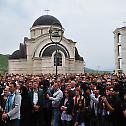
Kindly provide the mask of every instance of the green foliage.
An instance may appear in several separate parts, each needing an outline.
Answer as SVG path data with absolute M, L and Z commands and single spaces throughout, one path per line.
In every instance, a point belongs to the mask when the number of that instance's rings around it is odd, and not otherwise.
M 9 55 L 6 55 L 0 54 L 0 73 L 4 73 L 8 71 L 8 63 Z

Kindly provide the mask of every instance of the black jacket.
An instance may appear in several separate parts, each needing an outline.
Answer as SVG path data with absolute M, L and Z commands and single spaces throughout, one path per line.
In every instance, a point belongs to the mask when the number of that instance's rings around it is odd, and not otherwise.
M 72 98 L 69 98 L 65 105 L 65 107 L 67 107 L 66 113 L 68 114 L 72 114 L 73 111 L 74 101 Z M 60 106 L 64 106 L 64 103 L 65 99 L 64 97 L 61 101 Z

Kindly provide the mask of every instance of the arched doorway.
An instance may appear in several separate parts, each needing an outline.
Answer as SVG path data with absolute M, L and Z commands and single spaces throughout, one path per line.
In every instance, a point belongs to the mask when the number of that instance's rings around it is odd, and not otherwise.
M 54 54 L 54 66 L 56 66 L 56 62 L 57 62 L 57 66 L 62 66 L 62 57 L 61 53 L 58 52 Z

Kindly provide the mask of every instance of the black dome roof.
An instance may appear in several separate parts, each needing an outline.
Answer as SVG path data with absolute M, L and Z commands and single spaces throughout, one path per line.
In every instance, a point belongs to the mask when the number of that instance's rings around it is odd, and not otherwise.
M 80 56 L 76 47 L 75 48 L 75 60 L 77 60 L 84 61 L 83 57 Z
M 9 55 L 9 59 L 26 59 L 27 58 L 26 49 L 26 45 L 22 43 L 20 43 L 20 47 L 19 50 L 14 51 L 12 55 Z
M 42 16 L 41 16 L 37 19 L 35 21 L 32 26 L 33 28 L 33 26 L 44 25 L 51 25 L 56 22 L 57 23 L 61 25 L 60 21 L 54 17 L 50 15 L 44 15 Z M 56 23 L 55 25 L 57 25 Z

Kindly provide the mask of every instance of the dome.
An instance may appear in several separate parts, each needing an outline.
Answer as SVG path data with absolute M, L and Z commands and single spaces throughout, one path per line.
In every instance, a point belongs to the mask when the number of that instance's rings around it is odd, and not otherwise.
M 44 15 L 42 16 L 41 16 L 37 19 L 35 21 L 32 26 L 32 27 L 40 25 L 51 25 L 56 22 L 57 23 L 59 23 L 54 25 L 56 25 L 60 24 L 61 25 L 60 21 L 54 17 L 50 15 Z
M 20 44 L 20 49 L 13 52 L 13 54 L 9 56 L 9 59 L 26 59 L 27 55 L 26 54 L 26 45 L 21 43 Z
M 76 47 L 75 48 L 75 60 L 84 61 L 83 57 L 80 56 Z

